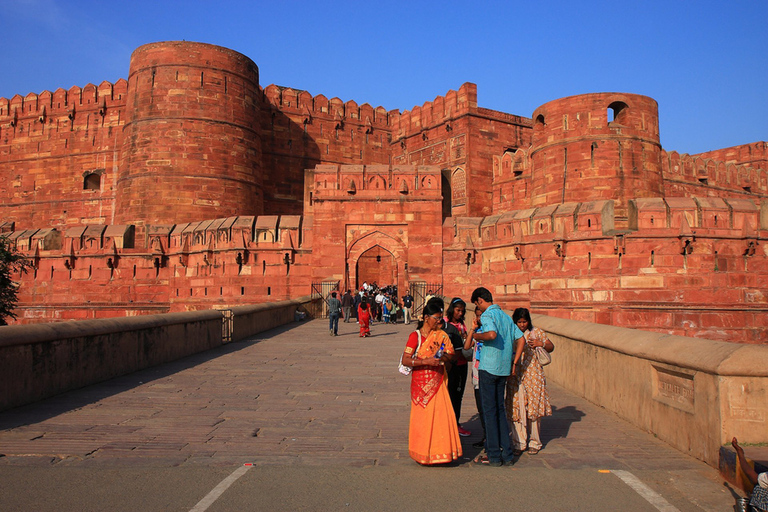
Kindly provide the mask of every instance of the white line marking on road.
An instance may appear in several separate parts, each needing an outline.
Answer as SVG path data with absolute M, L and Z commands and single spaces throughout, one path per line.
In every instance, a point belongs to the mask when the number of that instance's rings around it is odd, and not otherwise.
M 621 479 L 626 484 L 638 493 L 642 497 L 654 506 L 658 510 L 661 512 L 681 512 L 677 508 L 673 506 L 660 495 L 651 489 L 630 472 L 622 470 L 611 470 L 611 472 Z
M 237 469 L 221 482 L 191 509 L 190 512 L 203 512 L 209 508 L 233 483 L 254 466 L 250 465 L 244 465 Z

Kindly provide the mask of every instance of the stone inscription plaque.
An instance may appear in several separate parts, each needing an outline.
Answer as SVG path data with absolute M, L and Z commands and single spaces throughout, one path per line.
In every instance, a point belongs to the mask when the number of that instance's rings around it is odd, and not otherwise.
M 694 376 L 655 365 L 653 367 L 653 381 L 654 387 L 653 391 L 654 399 L 658 401 L 687 412 L 694 413 Z

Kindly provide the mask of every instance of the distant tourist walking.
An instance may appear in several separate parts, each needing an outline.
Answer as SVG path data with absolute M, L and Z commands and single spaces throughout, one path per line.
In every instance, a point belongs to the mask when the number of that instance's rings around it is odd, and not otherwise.
M 439 328 L 442 319 L 443 301 L 438 298 L 427 303 L 417 329 L 409 337 L 401 361 L 404 366 L 412 367 L 411 382 L 411 409 L 409 431 L 409 455 L 418 463 L 427 465 L 451 462 L 462 456 L 462 449 L 455 419 L 447 387 L 447 377 L 445 373 L 445 364 L 451 360 L 454 353 L 452 344 L 446 333 Z
M 384 300 L 382 302 L 382 317 L 385 324 L 389 324 L 390 320 L 391 309 L 392 305 L 388 297 L 385 296 Z
M 502 311 L 500 307 L 494 304 L 491 292 L 483 287 L 474 290 L 471 299 L 482 313 L 480 321 L 475 320 L 468 336 L 483 342 L 483 349 L 478 372 L 480 392 L 486 431 L 486 456 L 477 461 L 497 466 L 513 463 L 513 456 L 510 440 L 510 432 L 505 410 L 504 397 L 507 378 L 511 373 L 515 373 L 525 344 L 523 334 L 508 315 Z
M 412 313 L 413 302 L 413 298 L 408 291 L 404 297 L 403 295 L 402 302 L 404 321 L 405 325 L 410 324 Z
M 526 341 L 517 372 L 509 376 L 507 383 L 506 403 L 505 401 L 507 418 L 514 427 L 512 434 L 515 456 L 520 454 L 527 449 L 530 455 L 536 455 L 542 448 L 540 437 L 540 418 L 553 415 L 546 386 L 546 381 L 543 368 L 534 350 L 540 346 L 549 353 L 554 350 L 554 346 L 543 330 L 533 327 L 529 311 L 524 308 L 518 308 L 513 313 L 513 321 L 523 333 Z
M 358 322 L 360 326 L 360 337 L 367 337 L 371 336 L 370 326 L 370 322 L 371 318 L 369 306 L 367 302 L 361 302 L 358 311 Z
M 328 301 L 329 324 L 330 334 L 332 336 L 338 336 L 338 324 L 341 313 L 341 301 L 337 297 L 337 293 L 332 291 L 331 297 Z
M 353 305 L 354 299 L 351 293 L 351 290 L 348 289 L 342 298 L 341 303 L 344 316 L 344 322 L 347 323 L 350 321 L 352 307 Z

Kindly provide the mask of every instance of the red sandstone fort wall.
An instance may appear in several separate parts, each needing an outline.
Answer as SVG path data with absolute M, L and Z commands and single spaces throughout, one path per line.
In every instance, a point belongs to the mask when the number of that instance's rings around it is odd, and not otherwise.
M 512 212 L 480 219 L 455 219 L 446 239 L 444 284 L 447 295 L 467 296 L 477 284 L 486 285 L 494 294 L 497 301 L 509 307 L 529 306 L 535 311 L 555 316 L 676 334 L 750 343 L 766 343 L 768 299 L 768 247 L 764 242 L 767 228 L 765 207 L 748 200 L 696 198 L 643 198 L 629 201 L 632 231 L 616 235 L 613 202 L 569 203 Z
M 661 150 L 658 125 L 658 106 L 653 99 L 641 95 L 613 93 L 596 93 L 563 98 L 546 103 L 534 111 L 533 142 L 530 150 L 531 166 L 531 205 L 538 206 L 577 201 L 615 200 L 619 217 L 626 216 L 627 201 L 634 197 L 662 197 L 664 192 L 660 157 Z
M 265 211 L 300 214 L 304 187 L 304 171 L 320 164 L 388 164 L 392 120 L 399 115 L 398 111 L 387 112 L 383 107 L 372 108 L 369 104 L 358 105 L 355 101 L 342 102 L 339 98 L 328 99 L 323 95 L 313 96 L 304 91 L 270 85 L 263 90 L 263 112 L 261 130 L 264 151 L 263 158 L 266 174 L 264 179 Z
M 18 323 L 109 317 L 227 307 L 285 299 L 310 293 L 310 251 L 303 245 L 302 218 L 294 216 L 227 217 L 225 218 L 174 225 L 147 226 L 148 248 L 131 248 L 132 226 L 86 226 L 70 228 L 64 233 L 51 229 L 10 232 L 10 238 L 17 248 L 29 257 L 34 266 L 27 274 L 15 276 L 21 281 Z
M 468 296 L 479 283 L 489 287 L 503 306 L 526 306 L 552 315 L 666 332 L 753 343 L 765 343 L 767 273 L 765 199 L 768 194 L 767 145 L 763 141 L 692 156 L 660 149 L 656 101 L 633 94 L 601 93 L 559 99 L 539 107 L 531 119 L 479 108 L 476 85 L 470 83 L 403 113 L 276 86 L 260 89 L 256 64 L 238 52 L 199 43 L 171 42 L 141 46 L 132 57 L 129 80 L 0 100 L 0 228 L 35 265 L 32 272 L 20 278 L 20 322 L 130 315 L 238 305 L 307 295 L 315 282 L 339 282 L 342 288 L 356 286 L 366 275 L 394 281 L 403 290 L 409 282 L 443 283 L 443 294 Z
M 705 159 L 710 159 L 730 164 L 742 165 L 768 171 L 768 142 L 761 141 L 706 152 L 697 154 L 693 156 Z
M 443 168 L 447 186 L 446 191 L 451 193 L 451 209 L 446 213 L 450 216 L 473 215 L 487 215 L 492 213 L 491 198 L 493 157 L 506 149 L 529 145 L 531 140 L 530 119 L 477 107 L 477 85 L 465 82 L 457 91 L 450 91 L 443 97 L 436 98 L 401 114 L 393 134 L 392 159 L 393 164 L 436 165 Z
M 48 91 L 23 97 L 17 95 L 10 99 L 0 98 L 0 219 L 27 227 L 42 226 L 64 226 L 83 223 L 103 224 L 112 222 L 118 163 L 115 157 L 117 148 L 122 144 L 122 128 L 125 122 L 126 80 L 120 80 L 113 84 L 104 81 L 99 85 L 88 84 L 83 88 L 73 87 L 68 90 L 58 89 L 52 93 Z
M 259 130 L 258 69 L 250 59 L 236 52 L 212 45 L 182 42 L 167 42 L 144 45 L 132 54 L 128 84 L 127 117 L 117 184 L 115 217 L 118 222 L 140 225 L 181 223 L 200 219 L 241 215 L 257 215 L 263 213 L 261 150 Z

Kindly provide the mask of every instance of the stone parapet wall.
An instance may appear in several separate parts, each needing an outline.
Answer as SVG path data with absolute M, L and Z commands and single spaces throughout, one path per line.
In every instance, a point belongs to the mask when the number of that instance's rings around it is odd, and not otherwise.
M 615 229 L 613 201 L 564 204 L 509 212 L 491 217 L 448 219 L 444 228 L 443 283 L 447 296 L 468 296 L 476 286 L 483 285 L 491 290 L 497 303 L 530 307 L 534 311 L 554 316 L 681 335 L 747 343 L 768 343 L 768 297 L 764 291 L 768 273 L 768 227 L 765 204 L 747 200 L 698 198 L 642 198 L 629 201 L 631 231 Z
M 651 432 L 675 448 L 698 458 L 717 468 L 719 459 L 719 448 L 735 436 L 744 443 L 768 443 L 768 435 L 764 427 L 768 412 L 768 347 L 738 345 L 714 341 L 659 334 L 538 315 L 533 315 L 534 324 L 548 332 L 555 346 L 551 364 L 545 371 L 549 380 L 613 412 L 642 429 Z
M 134 240 L 132 226 L 87 226 L 73 227 L 62 233 L 54 228 L 8 232 L 12 245 L 31 259 L 33 266 L 28 273 L 14 276 L 21 282 L 18 323 L 140 315 L 228 307 L 300 297 L 310 292 L 311 251 L 304 243 L 304 227 L 300 216 L 282 216 L 236 217 L 165 226 L 149 226 L 143 239 Z
M 294 321 L 297 309 L 312 315 L 317 303 L 307 296 L 296 300 L 234 308 L 229 316 L 213 310 L 122 318 L 116 318 L 23 326 L 19 325 L 0 327 L 0 405 L 0 410 L 16 407 L 68 391 L 178 359 L 219 346 L 226 341 L 225 335 L 233 341 L 239 341 L 251 335 Z M 232 318 L 228 325 L 225 318 Z

